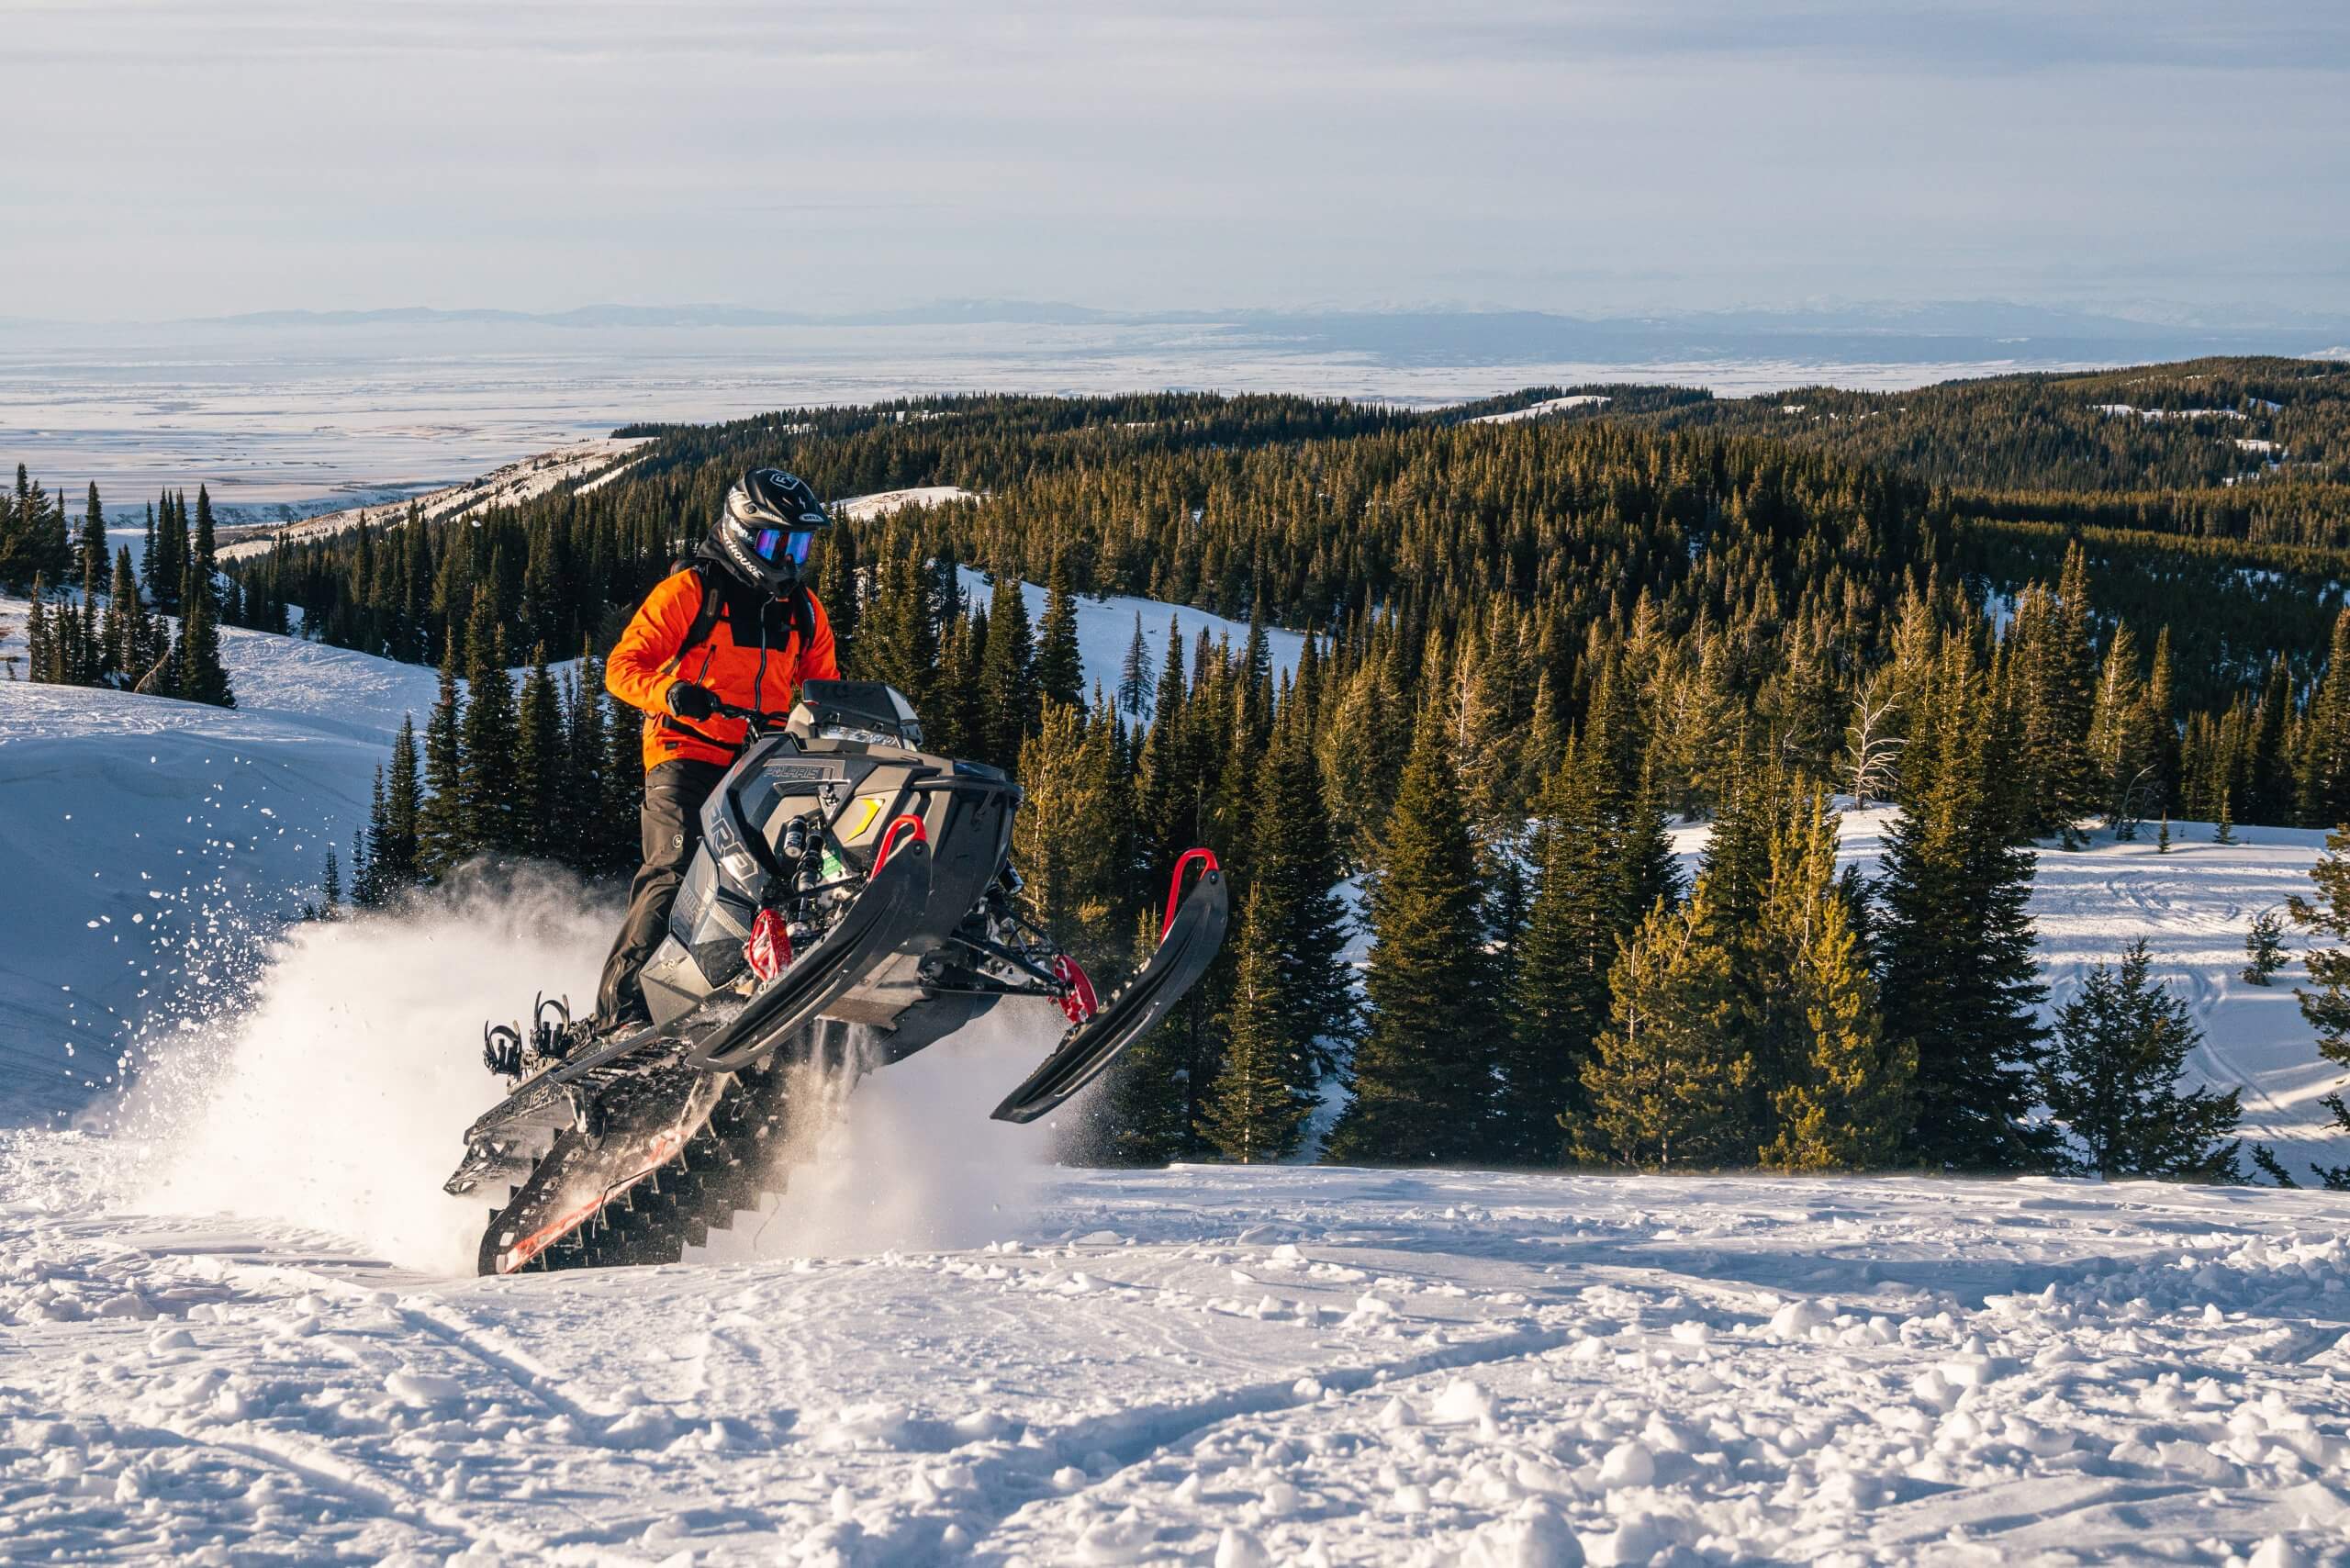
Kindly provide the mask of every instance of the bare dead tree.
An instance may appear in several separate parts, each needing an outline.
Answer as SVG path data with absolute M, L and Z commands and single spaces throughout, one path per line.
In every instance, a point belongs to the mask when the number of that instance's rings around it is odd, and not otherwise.
M 1898 761 L 1907 739 L 1890 733 L 1897 715 L 1897 702 L 1889 682 L 1879 681 L 1857 694 L 1846 733 L 1847 789 L 1857 809 L 1866 809 L 1874 799 L 1889 796 L 1896 780 Z

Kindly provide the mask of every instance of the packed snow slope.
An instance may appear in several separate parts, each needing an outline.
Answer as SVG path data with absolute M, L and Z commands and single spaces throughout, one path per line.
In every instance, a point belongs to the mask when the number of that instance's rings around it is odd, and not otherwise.
M 0 1121 L 39 1119 L 84 1104 L 108 1082 L 129 1031 L 152 1012 L 185 1009 L 186 994 L 227 984 L 316 891 L 329 846 L 347 858 L 352 830 L 365 821 L 372 778 L 405 711 L 422 716 L 434 696 L 434 672 L 278 636 L 224 628 L 220 646 L 241 704 L 236 711 L 96 689 L 0 682 L 0 883 L 10 894 L 0 905 Z M 20 652 L 25 605 L 16 600 L 0 606 Z
M 569 1563 L 1692 1563 L 2339 1562 L 2350 1560 L 2350 1199 L 2324 1193 L 2026 1181 L 1652 1179 L 1273 1168 L 1035 1173 L 952 1246 L 898 1236 L 836 1194 L 900 1193 L 936 1159 L 918 1121 L 837 1172 L 828 1245 L 792 1258 L 790 1199 L 751 1260 L 486 1282 L 424 1274 L 308 1226 L 106 1208 L 106 1147 L 64 1134 L 0 1134 L 0 1533 L 13 1559 Z M 868 1082 L 877 1103 L 923 1056 Z

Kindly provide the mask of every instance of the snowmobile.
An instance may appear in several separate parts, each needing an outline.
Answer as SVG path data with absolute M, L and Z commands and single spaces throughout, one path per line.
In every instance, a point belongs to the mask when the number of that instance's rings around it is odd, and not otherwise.
M 466 1130 L 466 1156 L 444 1189 L 454 1195 L 502 1190 L 478 1249 L 481 1274 L 676 1260 L 777 1190 L 789 1084 L 800 1066 L 853 1073 L 899 1061 L 970 1024 L 1007 997 L 1049 998 L 1069 1021 L 1057 1047 L 991 1113 L 997 1120 L 1032 1123 L 1093 1081 L 1195 985 L 1220 948 L 1229 914 L 1225 882 L 1211 850 L 1191 849 L 1175 865 L 1159 946 L 1126 985 L 1102 1000 L 1079 963 L 1020 914 L 1010 848 L 1021 790 L 999 768 L 923 752 L 920 721 L 901 693 L 878 682 L 808 681 L 788 715 L 719 705 L 748 729 L 744 747 L 702 809 L 702 841 L 685 875 L 664 940 L 641 973 L 650 1022 L 600 1035 L 561 999 L 540 997 L 528 1023 L 485 1026 L 485 1060 L 512 1092 Z

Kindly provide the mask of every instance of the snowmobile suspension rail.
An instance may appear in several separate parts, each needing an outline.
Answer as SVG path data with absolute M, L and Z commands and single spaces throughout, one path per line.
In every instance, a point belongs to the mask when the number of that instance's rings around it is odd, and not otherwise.
M 1040 982 L 1056 988 L 1052 994 L 1058 996 L 1063 988 L 1058 977 L 1013 950 L 984 939 L 952 933 L 947 939 L 958 945 L 1014 966 Z

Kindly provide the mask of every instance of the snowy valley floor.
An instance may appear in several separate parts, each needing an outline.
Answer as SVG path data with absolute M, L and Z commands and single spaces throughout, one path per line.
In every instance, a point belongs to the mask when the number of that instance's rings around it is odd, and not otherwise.
M 2322 1193 L 2040 1182 L 1686 1180 L 1207 1167 L 1144 1173 L 1035 1172 L 979 1247 L 481 1282 L 408 1271 L 324 1235 L 280 1224 L 103 1213 L 106 1140 L 17 1132 L 0 1148 L 0 1557 L 440 1561 L 466 1550 L 496 1562 L 2075 1562 L 2350 1560 L 2347 1199 Z

